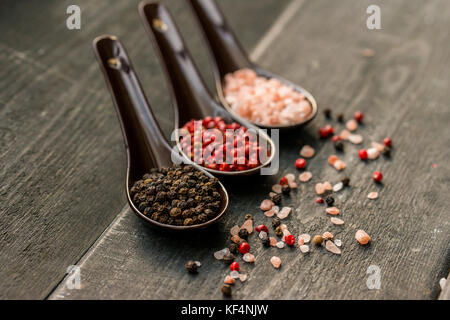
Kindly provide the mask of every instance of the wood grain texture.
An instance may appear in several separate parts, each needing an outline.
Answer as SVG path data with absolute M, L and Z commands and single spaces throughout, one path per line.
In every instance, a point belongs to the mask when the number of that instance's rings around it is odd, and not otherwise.
M 76 2 L 82 10 L 82 27 L 80 31 L 69 31 L 66 27 L 66 8 L 72 1 L 49 0 L 45 1 L 30 0 L 25 2 L 0 1 L 0 143 L 0 244 L 0 298 L 45 298 L 66 274 L 67 267 L 76 263 L 124 207 L 125 154 L 121 133 L 111 100 L 91 49 L 92 40 L 97 36 L 105 33 L 117 35 L 127 47 L 164 131 L 170 133 L 172 126 L 172 112 L 164 78 L 153 50 L 141 25 L 137 10 L 138 1 L 82 0 Z M 244 20 L 244 13 L 248 11 L 249 4 L 234 0 L 225 0 L 223 5 L 234 25 L 245 32 L 244 44 L 251 48 L 270 25 L 287 1 L 260 0 L 254 8 L 256 16 Z M 193 19 L 190 15 L 186 3 L 178 0 L 165 1 L 176 17 L 206 77 L 212 78 L 206 49 Z M 253 27 L 258 19 L 258 28 Z
M 271 222 L 259 210 L 259 205 L 274 183 L 284 174 L 295 171 L 293 164 L 302 145 L 307 143 L 315 147 L 318 152 L 308 166 L 314 177 L 308 184 L 303 184 L 282 202 L 296 209 L 285 222 L 293 234 L 305 233 L 320 234 L 327 230 L 343 241 L 342 256 L 333 255 L 322 248 L 313 248 L 309 254 L 303 255 L 296 249 L 263 248 L 255 234 L 249 239 L 257 261 L 253 266 L 240 261 L 242 272 L 249 274 L 249 282 L 235 285 L 234 299 L 436 299 L 440 291 L 438 281 L 448 274 L 450 262 L 450 215 L 448 211 L 450 172 L 447 161 L 450 155 L 449 100 L 450 48 L 445 44 L 450 42 L 448 13 L 450 9 L 449 1 L 345 1 L 315 0 L 304 4 L 259 62 L 264 66 L 302 85 L 315 95 L 320 108 L 331 108 L 334 114 L 342 111 L 348 119 L 356 109 L 365 111 L 365 124 L 357 131 L 365 136 L 364 147 L 389 135 L 394 139 L 392 158 L 363 163 L 357 157 L 357 147 L 347 143 L 341 157 L 347 162 L 348 168 L 339 174 L 327 164 L 328 155 L 335 153 L 331 143 L 317 140 L 317 129 L 326 123 L 322 115 L 302 131 L 281 134 L 280 174 L 272 177 L 260 177 L 254 180 L 224 181 L 230 193 L 230 208 L 222 223 L 200 233 L 181 235 L 162 232 L 144 224 L 126 209 L 79 264 L 81 268 L 82 290 L 68 290 L 64 281 L 50 298 L 59 299 L 221 299 L 220 287 L 228 269 L 223 263 L 214 259 L 213 252 L 229 245 L 229 230 L 233 225 L 243 223 L 245 213 L 253 213 L 256 224 Z M 323 208 L 315 204 L 314 183 L 321 181 L 337 182 L 347 174 L 351 179 L 351 187 L 340 192 L 335 198 L 346 224 L 340 227 L 332 225 Z M 369 4 L 379 4 L 382 9 L 382 30 L 371 31 L 366 28 L 366 9 Z M 381 268 L 381 289 L 368 290 L 366 271 L 371 264 Z M 362 248 L 354 239 L 356 229 L 364 229 L 372 236 L 372 244 Z M 200 260 L 203 264 L 198 275 L 189 275 L 183 267 L 188 259 Z M 371 173 L 380 169 L 384 175 L 384 185 L 378 186 L 371 181 Z M 274 270 L 268 261 L 275 254 L 284 261 L 281 270 Z M 377 201 L 367 200 L 367 193 L 378 190 L 380 197 Z M 371 58 L 363 57 L 364 48 L 373 48 L 377 54 Z M 335 123 L 339 132 L 343 127 Z

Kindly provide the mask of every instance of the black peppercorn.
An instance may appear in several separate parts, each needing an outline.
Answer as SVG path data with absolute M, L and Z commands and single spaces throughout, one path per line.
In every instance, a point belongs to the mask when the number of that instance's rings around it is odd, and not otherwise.
M 277 226 L 275 230 L 275 234 L 280 237 L 281 236 L 283 235 L 283 231 L 280 226 Z
M 263 242 L 264 247 L 270 247 L 270 241 L 269 237 L 265 237 L 267 238 L 262 239 L 262 244 Z
M 344 149 L 344 143 L 343 145 L 342 141 L 337 141 L 335 142 L 334 143 L 334 148 L 338 151 L 342 152 Z
M 249 220 L 253 218 L 251 214 L 246 214 L 245 216 L 245 220 Z
M 345 187 L 349 186 L 350 180 L 350 178 L 348 177 L 346 177 L 341 180 L 341 181 Z
M 234 261 L 235 257 L 232 253 L 227 253 L 229 254 L 225 254 L 223 258 L 223 260 L 226 264 L 230 264 Z
M 344 117 L 342 113 L 338 113 L 337 116 L 337 121 L 341 123 L 345 122 L 344 121 Z
M 329 109 L 325 109 L 323 112 L 326 118 L 329 119 L 331 118 L 331 110 Z
M 382 150 L 381 152 L 383 156 L 387 157 L 388 158 L 390 157 L 391 153 L 390 148 L 385 146 Z
M 288 186 L 290 185 L 282 185 L 282 193 L 285 194 L 289 194 L 291 190 L 292 189 Z
M 272 226 L 274 229 L 281 225 L 281 220 L 278 218 L 274 218 L 272 222 Z
M 329 207 L 333 206 L 333 205 L 335 201 L 335 200 L 332 196 L 328 196 L 325 200 L 327 204 Z
M 229 249 L 231 253 L 236 254 L 238 253 L 238 245 L 234 243 L 232 243 L 231 245 L 230 243 Z
M 222 292 L 224 296 L 229 297 L 231 297 L 232 293 L 232 290 L 230 285 L 226 285 L 226 284 L 221 288 L 221 292 Z
M 282 199 L 282 195 L 280 194 L 274 194 L 271 196 L 271 200 L 274 204 L 278 205 L 280 204 Z
M 238 235 L 239 237 L 243 239 L 247 239 L 249 235 L 248 230 L 246 229 L 240 229 Z
M 185 265 L 186 270 L 190 273 L 195 274 L 193 273 L 197 273 L 197 269 L 198 267 L 195 261 L 189 260 L 191 261 L 188 261 Z

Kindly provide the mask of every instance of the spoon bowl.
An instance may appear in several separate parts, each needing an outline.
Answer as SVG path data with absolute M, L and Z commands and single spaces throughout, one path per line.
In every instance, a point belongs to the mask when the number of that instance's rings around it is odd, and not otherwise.
M 231 107 L 226 100 L 223 92 L 224 86 L 224 80 L 226 75 L 245 68 L 253 70 L 259 76 L 269 79 L 273 78 L 292 88 L 306 97 L 311 107 L 311 114 L 302 122 L 291 124 L 286 124 L 270 125 L 252 122 L 256 126 L 269 129 L 294 129 L 305 125 L 314 119 L 318 111 L 317 103 L 314 97 L 304 88 L 293 83 L 258 66 L 249 59 L 247 54 L 230 28 L 223 14 L 218 7 L 214 0 L 187 0 L 202 30 L 214 61 L 213 67 L 216 86 L 217 91 L 220 102 L 227 110 L 238 118 L 242 118 Z
M 159 227 L 172 230 L 192 230 L 206 227 L 218 221 L 225 214 L 229 201 L 227 192 L 222 184 L 218 181 L 218 191 L 221 197 L 221 206 L 216 217 L 204 223 L 188 226 L 178 226 L 161 223 L 151 219 L 140 211 L 133 203 L 130 193 L 130 188 L 147 173 L 153 168 L 169 167 L 173 165 L 173 157 L 178 161 L 183 159 L 178 159 L 162 133 L 151 110 L 133 67 L 124 47 L 115 36 L 104 35 L 94 39 L 93 46 L 95 54 L 113 100 L 118 117 L 120 122 L 127 155 L 126 194 L 130 207 L 138 216 L 147 222 Z M 197 165 L 186 160 L 182 162 L 189 164 L 209 177 L 214 177 Z
M 139 6 L 139 12 L 144 25 L 151 40 L 156 48 L 169 84 L 174 107 L 175 121 L 175 133 L 178 138 L 179 129 L 192 119 L 203 119 L 208 116 L 214 117 L 220 116 L 228 123 L 235 122 L 257 133 L 260 143 L 264 145 L 270 153 L 265 159 L 261 159 L 261 164 L 257 167 L 241 171 L 222 171 L 204 167 L 203 168 L 214 175 L 237 176 L 244 176 L 259 173 L 261 169 L 271 163 L 275 155 L 275 145 L 267 133 L 255 126 L 248 121 L 229 112 L 212 97 L 200 75 L 171 15 L 164 5 L 152 2 L 141 2 Z M 176 139 L 177 146 L 183 157 L 190 160 L 188 156 L 183 152 L 180 142 Z

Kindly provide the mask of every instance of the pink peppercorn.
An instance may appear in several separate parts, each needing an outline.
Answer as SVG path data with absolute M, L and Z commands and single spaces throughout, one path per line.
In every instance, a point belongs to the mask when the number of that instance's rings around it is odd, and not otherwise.
M 334 135 L 332 138 L 332 142 L 336 142 L 341 140 L 341 137 L 337 135 Z
M 296 240 L 294 235 L 290 234 L 290 235 L 285 236 L 285 243 L 290 246 L 294 245 Z
M 358 154 L 361 160 L 366 160 L 368 158 L 368 154 L 366 149 L 363 149 L 359 150 Z
M 381 182 L 383 178 L 383 176 L 381 172 L 380 171 L 376 171 L 372 174 L 374 175 L 372 176 L 374 181 L 377 182 Z
M 392 139 L 387 137 L 388 138 L 383 139 L 383 142 L 386 147 L 391 147 L 392 143 Z
M 257 225 L 259 226 L 255 227 L 255 231 L 259 233 L 259 232 L 263 231 L 267 233 L 268 231 L 268 227 L 264 225 Z
M 304 169 L 306 165 L 306 160 L 302 158 L 300 158 L 295 161 L 295 167 L 298 169 Z
M 230 269 L 232 271 L 238 271 L 240 270 L 240 266 L 239 266 L 238 262 L 233 262 L 232 264 L 231 262 Z
M 320 197 L 316 198 L 315 202 L 319 204 L 320 204 L 324 203 L 324 199 Z
M 288 179 L 286 177 L 282 177 L 280 180 L 279 184 L 282 185 L 287 185 L 288 183 Z
M 354 114 L 354 119 L 358 122 L 362 122 L 363 118 L 364 118 L 364 114 L 362 112 L 358 111 L 357 110 Z
M 241 254 L 245 254 L 249 252 L 250 250 L 250 245 L 246 242 L 242 242 L 239 247 L 239 251 Z

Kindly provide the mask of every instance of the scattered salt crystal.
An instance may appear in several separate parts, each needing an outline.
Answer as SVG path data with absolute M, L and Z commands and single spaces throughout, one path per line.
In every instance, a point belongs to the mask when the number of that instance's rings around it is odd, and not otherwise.
M 268 234 L 264 231 L 261 231 L 259 234 L 259 238 L 263 240 L 267 238 Z
M 285 224 L 280 224 L 280 228 L 282 231 L 287 230 L 287 225 Z
M 345 222 L 341 219 L 335 217 L 331 217 L 331 219 L 330 219 L 333 224 L 338 225 L 343 225 L 344 223 Z
M 334 235 L 333 234 L 329 232 L 326 232 L 323 234 L 323 238 L 328 239 L 333 239 L 334 237 Z
M 445 279 L 447 278 L 442 278 L 439 280 L 439 284 L 441 288 L 441 290 L 444 290 L 445 285 L 447 280 Z
M 379 154 L 379 151 L 375 148 L 369 148 L 368 150 L 367 148 L 367 153 L 368 159 L 374 160 L 378 158 Z
M 240 275 L 238 271 L 231 271 L 229 275 L 231 275 L 229 276 L 235 279 L 239 278 Z
M 332 166 L 334 166 L 335 162 L 339 159 L 338 158 L 336 155 L 332 155 L 328 157 L 328 163 Z
M 363 141 L 363 137 L 360 135 L 356 134 L 353 134 L 349 135 L 348 139 L 351 143 L 356 144 L 361 144 Z
M 241 239 L 238 235 L 234 235 L 231 237 L 231 241 L 237 244 L 239 244 L 241 240 Z
M 229 275 L 227 275 L 224 280 L 224 283 L 227 284 L 233 284 L 235 283 L 235 279 Z
M 309 243 L 311 239 L 311 236 L 308 234 L 302 234 L 298 237 L 304 240 L 304 243 Z
M 312 177 L 312 173 L 308 171 L 306 171 L 299 175 L 299 180 L 304 183 L 310 181 Z
M 254 255 L 250 253 L 247 253 L 243 255 L 243 259 L 245 262 L 252 263 L 255 261 L 255 257 Z
M 325 246 L 327 250 L 335 254 L 341 255 L 341 251 L 331 240 L 327 240 L 326 242 L 326 246 Z
M 274 205 L 274 203 L 270 200 L 267 199 L 263 200 L 260 206 L 260 209 L 263 211 L 267 211 L 271 209 Z
M 291 189 L 295 189 L 298 188 L 298 184 L 295 182 L 289 182 L 289 186 Z
M 336 238 L 334 242 L 336 246 L 341 247 L 342 243 L 342 241 L 338 239 L 337 240 Z
M 382 144 L 376 142 L 372 142 L 371 144 L 373 148 L 377 149 L 380 153 L 381 152 L 385 149 L 385 146 Z
M 194 261 L 194 263 L 198 266 L 196 267 L 201 267 L 202 265 L 200 261 Z
M 303 245 L 304 245 L 305 242 L 303 238 L 299 238 L 298 241 L 298 245 L 299 247 Z
M 374 200 L 378 198 L 378 193 L 376 192 L 370 192 L 367 197 L 372 200 Z
M 318 195 L 321 195 L 326 192 L 325 188 L 322 183 L 317 183 L 315 186 L 315 190 Z
M 285 176 L 288 181 L 289 182 L 293 182 L 295 179 L 295 175 L 291 173 L 290 173 L 286 175 Z
M 326 208 L 326 213 L 330 214 L 331 215 L 338 215 L 340 212 L 338 208 L 336 207 L 328 207 L 330 208 Z
M 240 273 L 239 278 L 241 282 L 245 282 L 247 280 L 248 276 L 247 274 L 241 274 Z
M 285 243 L 283 241 L 279 241 L 278 243 L 277 241 L 276 247 L 280 248 L 281 249 L 285 247 Z
M 373 49 L 369 48 L 365 48 L 362 52 L 363 57 L 369 58 L 374 57 L 376 53 Z
M 342 130 L 340 134 L 339 133 L 339 137 L 343 140 L 348 140 L 351 133 L 347 130 Z
M 279 212 L 279 207 L 277 206 L 273 206 L 272 209 L 276 214 Z
M 214 257 L 218 260 L 222 260 L 225 255 L 230 253 L 229 248 L 225 248 L 223 249 L 218 251 L 214 253 Z
M 272 191 L 279 194 L 282 193 L 282 189 L 281 185 L 277 184 L 276 184 L 272 186 Z
M 292 210 L 292 208 L 288 207 L 283 207 L 277 215 L 278 218 L 280 219 L 284 219 L 288 217 Z
M 233 226 L 230 230 L 230 234 L 233 236 L 238 234 L 240 229 L 241 228 L 237 225 Z
M 272 247 L 276 246 L 277 242 L 278 242 L 276 238 L 272 237 L 270 237 L 269 240 L 270 240 L 270 244 Z
M 278 194 L 274 192 L 270 192 L 269 194 L 269 198 L 270 196 L 271 198 L 277 195 Z
M 343 183 L 341 182 L 338 183 L 333 186 L 333 191 L 336 192 L 340 191 L 343 187 Z
M 250 235 L 253 231 L 253 220 L 251 219 L 249 219 L 245 221 L 241 228 L 242 229 L 246 229 Z
M 264 215 L 268 217 L 272 217 L 276 214 L 275 213 L 273 210 L 274 209 L 264 212 Z
M 353 132 L 354 131 L 358 128 L 358 124 L 356 120 L 352 119 L 351 119 L 346 122 L 346 127 L 349 131 Z
M 327 181 L 323 183 L 323 185 L 325 189 L 325 190 L 330 191 L 332 190 L 332 186 L 331 186 L 330 182 Z
M 355 235 L 355 239 L 361 244 L 363 245 L 367 244 L 370 240 L 370 236 L 363 230 L 358 230 Z
M 288 232 L 290 231 L 286 229 L 284 230 L 283 231 L 283 235 L 286 236 L 290 235 L 292 233 Z
M 307 253 L 311 250 L 310 249 L 308 245 L 301 245 L 300 247 L 300 251 L 303 253 Z
M 270 260 L 270 261 L 274 268 L 278 269 L 279 267 L 280 269 L 281 263 L 281 259 L 279 257 L 273 256 Z
M 345 170 L 346 165 L 343 161 L 338 159 L 334 164 L 334 168 L 338 170 L 339 171 L 343 170 L 344 168 Z
M 315 151 L 311 146 L 307 145 L 306 145 L 304 146 L 303 146 L 300 152 L 300 155 L 305 158 L 310 158 L 314 156 L 315 155 Z

